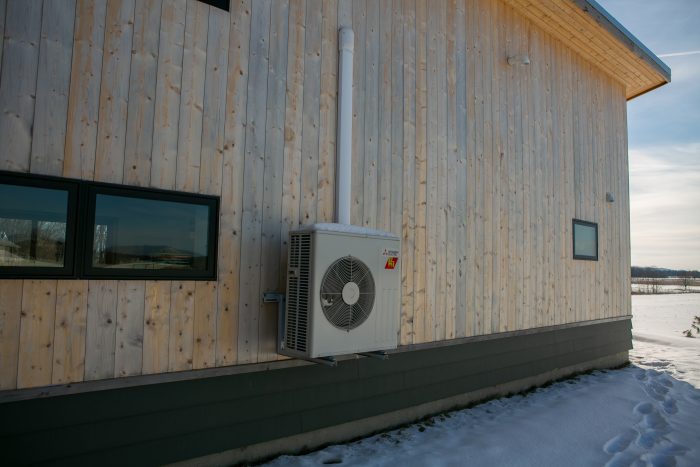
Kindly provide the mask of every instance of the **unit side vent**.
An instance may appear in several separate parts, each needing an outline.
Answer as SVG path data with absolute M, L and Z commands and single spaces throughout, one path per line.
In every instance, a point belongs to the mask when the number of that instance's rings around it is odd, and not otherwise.
M 286 329 L 285 344 L 287 349 L 306 352 L 307 348 L 308 317 L 309 307 L 310 266 L 311 260 L 311 233 L 292 233 L 290 240 L 290 249 L 288 270 L 288 290 L 286 320 Z

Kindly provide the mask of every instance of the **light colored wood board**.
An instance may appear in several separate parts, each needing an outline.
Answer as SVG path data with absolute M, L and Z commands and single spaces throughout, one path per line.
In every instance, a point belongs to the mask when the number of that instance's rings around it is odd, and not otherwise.
M 205 80 L 207 56 L 208 23 L 210 6 L 196 0 L 187 0 L 187 8 L 183 56 L 181 94 L 179 118 L 175 188 L 182 191 L 199 192 L 200 167 L 202 140 L 202 128 Z
M 29 171 L 32 140 L 32 129 L 34 122 L 35 101 L 42 17 L 43 0 L 31 0 L 23 2 L 8 2 L 6 6 L 2 64 L 0 79 L 0 139 L 3 143 L 3 152 L 0 158 L 0 169 L 24 172 Z
M 257 363 L 259 322 L 262 307 L 260 293 L 261 267 L 262 209 L 264 182 L 265 141 L 267 90 L 258 86 L 259 83 L 267 83 L 269 54 L 270 20 L 270 1 L 253 2 L 251 22 L 250 74 L 248 84 L 248 99 L 245 150 L 242 230 L 242 245 L 246 245 L 241 252 L 240 276 L 241 276 L 239 306 L 238 363 Z
M 435 298 L 435 331 L 434 340 L 445 340 L 447 327 L 446 323 L 447 315 L 447 295 L 453 292 L 446 276 L 447 258 L 447 222 L 448 154 L 447 138 L 448 132 L 448 113 L 446 38 L 446 2 L 440 2 L 436 11 L 436 39 L 437 89 L 436 100 L 437 118 L 434 122 L 438 125 L 432 129 L 436 132 L 437 180 L 437 227 L 435 233 L 435 256 L 433 260 L 436 268 Z
M 425 0 L 416 0 L 416 8 L 415 17 L 416 27 L 415 48 L 416 71 L 415 161 L 414 207 L 415 212 L 414 251 L 414 282 L 413 287 L 414 299 L 413 322 L 412 330 L 413 334 L 412 343 L 424 342 L 426 334 L 426 313 L 427 303 L 425 277 L 426 279 L 426 252 L 427 244 L 426 227 L 427 205 L 427 147 L 426 143 L 427 135 L 427 36 L 426 32 L 427 24 L 427 4 Z
M 516 178 L 513 188 L 516 194 L 511 204 L 511 212 L 515 212 L 517 217 L 516 228 L 516 238 L 510 240 L 516 249 L 515 275 L 511 278 L 515 295 L 513 307 L 514 318 L 512 323 L 513 329 L 519 330 L 524 328 L 523 320 L 525 309 L 523 302 L 524 254 L 524 216 L 522 198 L 523 200 L 524 168 L 524 139 L 522 74 L 513 70 L 514 77 L 513 102 L 513 114 L 515 129 L 514 141 L 516 162 L 515 167 L 515 174 Z M 511 53 L 523 54 L 526 46 L 523 35 L 523 22 L 521 18 L 516 17 L 514 30 L 512 34 Z
M 425 286 L 426 301 L 424 342 L 434 341 L 437 322 L 437 291 L 438 219 L 439 215 L 438 194 L 439 185 L 438 174 L 438 67 L 438 28 L 439 10 L 431 6 L 427 11 L 426 31 L 427 65 L 427 111 L 426 134 L 427 183 L 426 229 Z
M 53 357 L 52 384 L 63 384 L 82 381 L 84 377 L 85 363 L 85 346 L 87 323 L 88 291 L 88 280 L 58 280 L 56 290 L 56 313 L 54 335 L 54 348 Z
M 403 68 L 402 72 L 403 90 L 403 103 L 402 154 L 403 158 L 402 203 L 402 239 L 401 274 L 402 294 L 400 332 L 399 342 L 404 345 L 412 343 L 414 338 L 415 283 L 414 278 L 415 261 L 414 260 L 416 215 L 415 197 L 416 147 L 416 62 L 415 1 L 400 3 L 403 29 Z
M 207 56 L 204 91 L 204 101 L 202 123 L 202 141 L 200 167 L 199 193 L 220 195 L 222 188 L 222 171 L 225 137 L 226 101 L 226 90 L 228 66 L 230 19 L 229 14 L 218 8 L 210 8 L 207 47 Z
M 392 152 L 393 148 L 392 141 L 392 99 L 393 95 L 392 78 L 393 55 L 392 44 L 392 0 L 384 0 L 379 3 L 379 28 L 378 32 L 379 50 L 378 70 L 379 74 L 378 100 L 377 171 L 377 211 L 376 225 L 380 230 L 391 231 L 391 224 Z M 399 57 L 400 50 L 395 57 Z
M 215 366 L 216 344 L 216 320 L 218 288 L 217 282 L 213 281 L 200 282 L 196 282 L 195 291 L 194 320 L 194 333 L 193 368 L 197 369 L 202 368 L 207 368 Z
M 521 72 L 522 124 L 523 152 L 523 177 L 522 194 L 523 202 L 522 206 L 523 214 L 523 277 L 522 288 L 523 292 L 521 328 L 525 329 L 530 327 L 530 322 L 533 311 L 533 296 L 530 289 L 533 275 L 532 254 L 532 217 L 530 211 L 533 185 L 531 172 L 532 158 L 532 147 L 531 143 L 532 137 L 531 80 L 530 69 Z M 528 23 L 524 23 L 521 34 L 522 50 L 530 51 L 529 32 L 530 28 Z
M 467 191 L 467 142 L 468 136 L 467 103 L 467 55 L 465 1 L 457 1 L 453 16 L 448 16 L 448 21 L 453 22 L 454 34 L 454 62 L 455 70 L 454 74 L 455 124 L 455 175 L 454 180 L 453 217 L 455 241 L 454 276 L 455 285 L 454 292 L 455 296 L 454 301 L 455 312 L 454 337 L 465 337 L 467 327 L 467 267 L 467 209 L 469 209 Z
M 169 327 L 168 371 L 180 371 L 193 369 L 194 320 L 195 308 L 195 281 L 173 281 L 171 287 L 171 301 Z
M 100 90 L 102 71 L 106 13 L 106 1 L 77 0 L 71 71 L 71 76 L 66 127 L 66 136 L 64 150 L 63 176 L 92 180 L 94 177 L 95 158 L 97 139 Z
M 365 150 L 365 113 L 364 109 L 366 88 L 365 80 L 366 74 L 366 65 L 365 61 L 366 49 L 365 38 L 367 31 L 367 0 L 354 0 L 352 4 L 352 26 L 354 34 L 353 79 L 353 93 L 352 98 L 353 102 L 352 147 L 352 191 L 351 223 L 355 225 L 363 225 L 364 217 L 364 206 Z
M 85 353 L 85 371 L 84 380 L 94 380 L 110 378 L 114 377 L 115 360 L 117 305 L 118 296 L 117 292 L 118 282 L 106 280 L 90 280 L 88 285 L 87 322 Z
M 508 253 L 506 257 L 504 266 L 508 271 L 508 279 L 501 287 L 505 287 L 507 305 L 505 315 L 506 316 L 504 329 L 508 331 L 516 330 L 516 307 L 518 288 L 512 286 L 519 283 L 518 251 L 522 243 L 517 241 L 517 237 L 519 230 L 519 219 L 521 211 L 517 205 L 519 199 L 518 176 L 521 172 L 520 157 L 518 150 L 521 146 L 516 140 L 517 123 L 515 115 L 520 113 L 518 106 L 520 97 L 518 92 L 515 68 L 507 66 L 505 71 L 506 87 L 507 116 L 506 120 L 508 162 L 507 167 L 507 204 L 506 210 L 508 223 L 507 236 Z M 511 8 L 506 7 L 504 13 L 508 27 L 505 33 L 505 44 L 506 56 L 518 55 L 518 25 Z
M 171 300 L 171 281 L 146 281 L 145 288 L 143 342 L 143 353 L 142 374 L 164 373 L 168 371 L 169 357 L 169 339 Z
M 150 183 L 152 187 L 167 189 L 175 189 L 181 91 L 183 60 L 183 52 L 186 16 L 186 0 L 163 0 L 161 13 L 156 80 L 155 105 L 153 140 L 152 146 Z
M 321 69 L 319 123 L 318 197 L 316 218 L 318 222 L 333 222 L 335 218 L 336 158 L 336 133 L 338 65 L 338 7 L 337 0 L 329 0 L 322 3 L 321 60 Z
M 404 170 L 403 141 L 404 117 L 403 113 L 404 97 L 404 53 L 403 49 L 404 43 L 404 9 L 401 2 L 397 0 L 392 4 L 391 41 L 391 141 L 391 179 L 390 204 L 388 230 L 398 235 L 402 235 Z M 411 90 L 412 94 L 416 91 Z
M 160 31 L 161 16 L 163 0 L 144 0 L 136 3 L 134 14 L 134 27 L 132 45 L 127 112 L 124 169 L 124 182 L 129 185 L 150 186 L 151 168 L 151 159 L 153 139 Z
M 484 6 L 478 2 L 475 12 L 476 32 L 476 86 L 475 90 L 476 108 L 476 138 L 477 170 L 476 201 L 477 217 L 475 258 L 476 274 L 476 280 L 475 289 L 477 294 L 475 307 L 476 311 L 475 335 L 483 334 L 490 329 L 491 317 L 486 308 L 491 306 L 489 288 L 491 281 L 490 264 L 486 240 L 490 234 L 486 228 L 486 224 L 491 221 L 487 217 L 490 206 L 490 198 L 486 196 L 490 189 L 491 175 L 488 170 L 489 165 L 491 133 L 486 131 L 490 118 L 489 108 L 490 103 L 485 96 L 490 89 L 490 77 L 487 77 L 488 67 L 485 56 L 490 55 L 486 39 L 489 28 L 484 13 Z
M 457 192 L 459 188 L 457 184 L 458 159 L 457 134 L 457 92 L 456 31 L 455 18 L 457 18 L 457 6 L 456 1 L 447 1 L 445 21 L 446 79 L 446 93 L 447 97 L 446 114 L 446 198 L 445 202 L 446 224 L 445 271 L 445 339 L 454 339 L 456 335 L 457 319 L 456 313 L 457 295 L 456 273 L 457 269 L 457 232 L 458 228 L 457 219 Z
M 318 187 L 320 104 L 321 61 L 322 41 L 321 32 L 322 26 L 322 3 L 318 0 L 307 0 L 304 61 L 304 75 L 301 146 L 302 150 L 300 211 L 302 224 L 312 224 L 316 222 Z
M 509 117 L 511 110 L 507 90 L 512 88 L 508 73 L 512 67 L 508 66 L 504 52 L 508 47 L 508 33 L 513 27 L 507 15 L 506 8 L 503 3 L 497 3 L 497 20 L 500 25 L 498 29 L 498 44 L 496 50 L 496 60 L 499 79 L 499 155 L 500 159 L 499 170 L 500 223 L 499 228 L 499 254 L 498 258 L 500 271 L 498 288 L 499 300 L 499 322 L 498 331 L 503 332 L 512 330 L 508 323 L 509 311 L 509 290 L 512 278 L 510 271 L 510 266 L 513 262 L 510 249 L 509 238 L 511 216 L 509 211 L 511 191 L 510 169 L 514 152 L 511 146 L 509 136 Z
M 0 280 L 0 315 L 0 390 L 16 389 L 17 385 L 17 369 L 19 354 L 20 318 L 22 307 L 22 297 L 23 281 L 11 280 Z
M 108 1 L 107 7 L 102 70 L 102 79 L 100 87 L 99 109 L 95 166 L 95 180 L 106 182 L 119 183 L 123 182 L 126 128 L 129 92 L 129 81 L 135 5 L 135 0 Z
M 265 153 L 262 194 L 262 225 L 261 248 L 261 278 L 259 294 L 267 292 L 279 292 L 284 293 L 285 283 L 280 281 L 280 257 L 282 214 L 282 197 L 284 177 L 284 140 L 287 63 L 288 52 L 289 2 L 278 2 L 271 11 L 269 66 L 267 84 L 267 110 L 265 136 Z M 269 361 L 277 359 L 277 305 L 273 303 L 261 305 L 258 333 L 258 361 Z
M 24 388 L 51 385 L 54 342 L 54 325 L 56 313 L 56 280 L 26 280 L 22 289 L 22 308 L 20 319 L 19 352 L 17 380 L 17 388 Z M 8 15 L 8 19 L 12 16 Z
M 250 17 L 251 6 L 248 0 L 231 1 L 226 104 L 225 137 L 222 179 L 221 211 L 219 232 L 219 256 L 216 366 L 232 365 L 236 362 L 238 350 L 238 323 L 241 246 L 241 233 L 244 169 L 244 157 L 247 117 L 246 113 L 248 80 Z
M 367 0 L 366 7 L 366 28 L 364 40 L 365 58 L 364 83 L 365 87 L 364 102 L 355 111 L 364 113 L 364 136 L 363 140 L 354 139 L 355 144 L 364 144 L 363 205 L 363 213 L 362 226 L 373 228 L 377 227 L 378 180 L 379 123 L 380 52 L 380 17 L 379 0 Z
M 483 139 L 484 169 L 482 173 L 484 178 L 483 193 L 483 247 L 481 251 L 483 256 L 483 275 L 484 279 L 482 292 L 483 296 L 483 334 L 492 332 L 493 302 L 494 230 L 493 208 L 494 194 L 494 163 L 496 159 L 494 155 L 493 140 L 493 56 L 491 34 L 494 28 L 491 22 L 491 4 L 487 5 L 481 5 L 479 31 L 482 44 L 482 73 L 480 77 L 483 81 L 484 111 L 484 128 Z
M 118 281 L 117 294 L 117 317 L 114 377 L 121 377 L 137 375 L 141 374 L 143 365 L 143 351 L 145 304 L 145 281 L 122 281 Z
M 68 0 L 64 2 L 44 2 L 42 21 L 41 41 L 39 47 L 35 112 L 32 134 L 32 144 L 30 172 L 58 176 L 62 175 L 66 132 L 67 113 L 71 74 L 71 59 L 73 46 L 75 11 L 75 0 Z
M 467 124 L 465 130 L 467 138 L 466 143 L 467 158 L 466 163 L 467 176 L 466 181 L 466 240 L 467 244 L 465 274 L 466 278 L 466 323 L 465 336 L 471 336 L 475 335 L 476 318 L 477 314 L 476 307 L 477 297 L 481 294 L 476 285 L 476 276 L 480 273 L 476 267 L 477 243 L 476 231 L 478 220 L 477 216 L 476 189 L 478 163 L 476 145 L 476 129 L 477 125 L 476 114 L 476 67 L 478 58 L 476 44 L 476 18 L 474 0 L 465 0 L 466 48 L 466 80 L 460 86 L 466 86 L 466 120 Z

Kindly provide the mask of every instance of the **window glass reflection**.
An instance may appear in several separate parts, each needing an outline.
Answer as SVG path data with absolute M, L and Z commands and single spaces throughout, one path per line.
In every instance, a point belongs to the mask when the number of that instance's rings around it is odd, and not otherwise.
M 574 223 L 574 256 L 597 257 L 597 234 L 595 226 L 577 223 Z
M 209 223 L 209 206 L 168 201 L 97 194 L 95 202 L 95 221 L 93 236 L 92 266 L 102 268 L 153 269 L 165 269 L 199 271 L 206 271 L 208 262 L 207 251 L 207 238 Z
M 65 258 L 66 228 L 68 204 L 68 191 L 7 184 L 0 184 L 0 266 L 33 267 L 63 267 Z

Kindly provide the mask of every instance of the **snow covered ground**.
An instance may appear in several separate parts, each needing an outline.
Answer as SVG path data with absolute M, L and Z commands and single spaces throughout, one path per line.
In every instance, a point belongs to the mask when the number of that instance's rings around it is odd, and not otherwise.
M 343 445 L 336 445 L 302 456 L 282 456 L 266 464 L 272 466 L 314 466 L 328 464 L 352 466 L 588 466 L 592 465 L 623 466 L 700 466 L 700 339 L 683 338 L 680 333 L 689 327 L 694 315 L 700 315 L 700 294 L 633 296 L 634 349 L 630 354 L 633 365 L 619 370 L 596 372 L 539 389 L 526 395 L 497 399 L 472 408 L 437 416 L 423 422 Z

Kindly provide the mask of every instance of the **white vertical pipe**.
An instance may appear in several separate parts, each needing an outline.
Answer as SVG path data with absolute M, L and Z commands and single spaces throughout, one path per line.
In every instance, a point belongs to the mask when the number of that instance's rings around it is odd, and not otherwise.
M 339 66 L 337 132 L 336 208 L 337 222 L 341 224 L 351 224 L 351 182 L 352 168 L 351 164 L 352 154 L 352 102 L 354 34 L 351 28 L 341 28 L 339 32 Z

